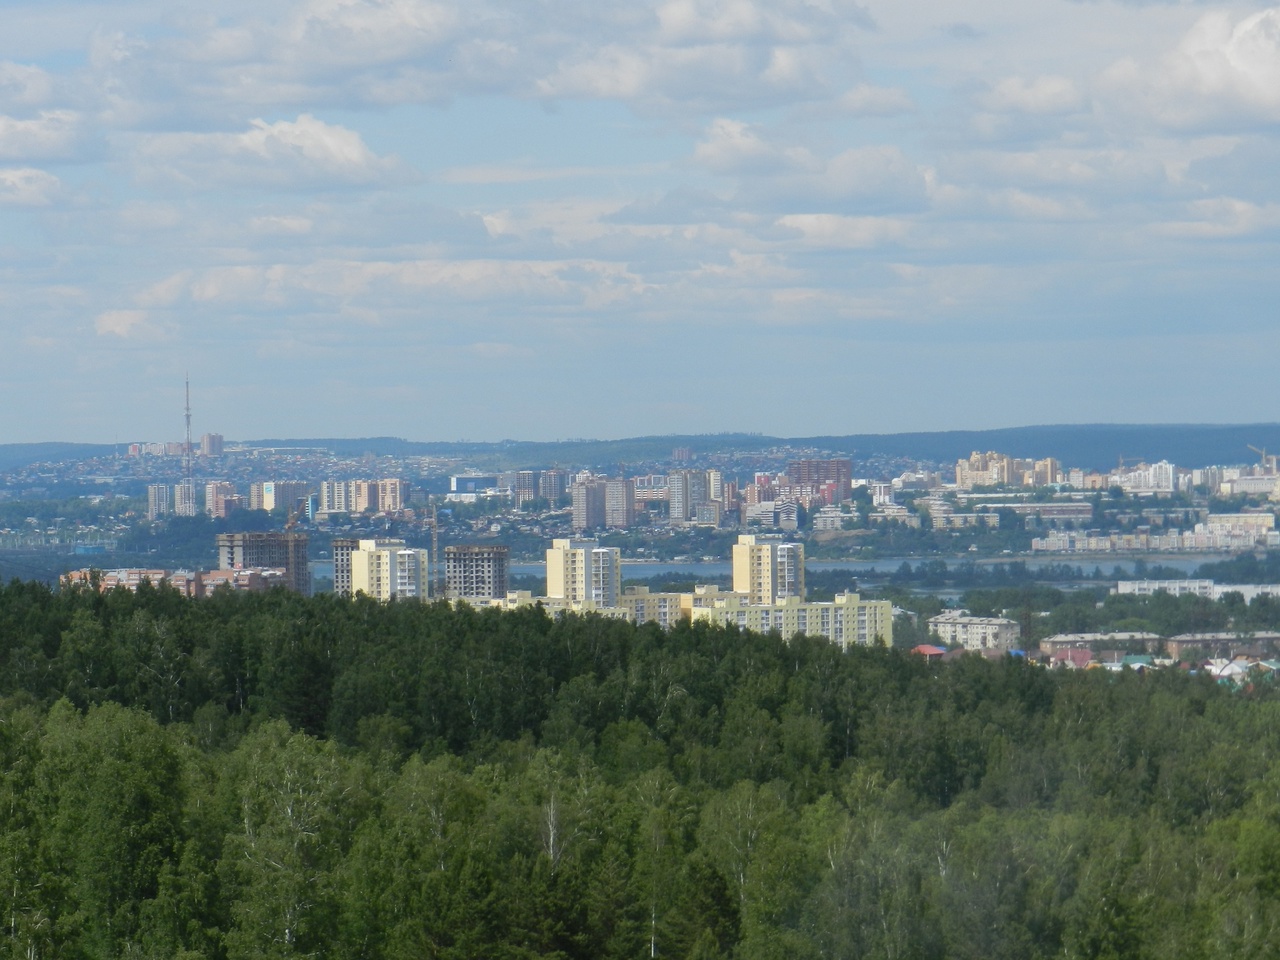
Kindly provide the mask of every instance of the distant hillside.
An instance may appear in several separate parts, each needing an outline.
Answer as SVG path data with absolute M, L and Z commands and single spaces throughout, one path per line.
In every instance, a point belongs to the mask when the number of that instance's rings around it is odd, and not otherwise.
M 1150 462 L 1166 459 L 1183 467 L 1249 463 L 1259 459 L 1249 445 L 1280 454 L 1280 423 L 1225 425 L 1126 425 L 1120 424 L 1035 426 L 990 430 L 810 438 L 807 442 L 842 449 L 854 448 L 860 457 L 876 452 L 892 456 L 914 457 L 945 462 L 968 456 L 974 450 L 1004 452 L 1014 456 L 1058 459 L 1064 465 L 1102 470 L 1115 468 L 1118 457 L 1144 459 Z
M 393 437 L 294 439 L 267 439 L 244 442 L 253 447 L 323 447 L 342 457 L 380 456 L 457 458 L 477 467 L 496 469 L 563 465 L 615 469 L 617 465 L 669 459 L 674 447 L 688 447 L 696 457 L 732 451 L 748 453 L 784 446 L 809 447 L 864 458 L 878 455 L 947 463 L 976 451 L 994 450 L 1021 457 L 1055 457 L 1065 465 L 1101 470 L 1115 467 L 1118 458 L 1156 460 L 1167 459 L 1181 466 L 1248 463 L 1258 458 L 1249 445 L 1280 454 L 1280 423 L 1246 425 L 1137 425 L 1115 424 L 1033 426 L 986 430 L 782 438 L 749 433 L 653 436 L 611 440 L 576 439 L 546 442 L 506 440 L 501 442 L 413 441 Z M 0 470 L 42 461 L 57 461 L 110 454 L 116 447 L 102 444 L 41 443 L 0 445 Z
M 0 470 L 6 470 L 42 462 L 60 462 L 75 459 L 86 459 L 94 457 L 109 455 L 117 449 L 115 445 L 53 442 L 38 443 L 0 444 Z
M 613 440 L 572 440 L 549 442 L 502 441 L 495 443 L 461 442 L 419 442 L 393 438 L 253 441 L 254 446 L 327 446 L 340 455 L 355 456 L 370 453 L 377 455 L 460 457 L 508 468 L 556 464 L 598 466 L 669 458 L 673 447 L 686 446 L 696 455 L 738 451 L 761 451 L 784 445 L 819 448 L 862 458 L 880 455 L 946 463 L 968 455 L 975 450 L 994 450 L 1022 457 L 1055 457 L 1065 465 L 1101 470 L 1114 467 L 1119 457 L 1152 461 L 1167 459 L 1181 466 L 1246 463 L 1258 458 L 1249 445 L 1280 453 L 1280 423 L 1228 425 L 1139 425 L 1111 424 L 1034 426 L 986 430 L 782 438 L 745 433 L 729 434 L 655 436 Z

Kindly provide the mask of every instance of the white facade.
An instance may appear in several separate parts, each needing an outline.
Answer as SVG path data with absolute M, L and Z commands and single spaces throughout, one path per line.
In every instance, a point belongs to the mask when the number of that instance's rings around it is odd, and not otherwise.
M 944 643 L 961 645 L 967 650 L 981 650 L 985 649 L 1006 650 L 1015 649 L 1020 639 L 1020 625 L 1015 621 L 1005 618 L 969 616 L 967 610 L 946 611 L 928 620 L 929 627 Z
M 691 618 L 763 633 L 777 631 L 785 640 L 800 635 L 823 637 L 845 648 L 855 645 L 888 644 L 892 643 L 892 604 L 888 601 L 862 600 L 858 594 L 838 594 L 833 602 L 806 602 L 795 596 L 772 604 L 753 604 L 738 593 L 713 595 L 709 604 L 691 605 L 687 611 Z
M 174 514 L 178 516 L 194 517 L 198 514 L 196 488 L 194 481 L 184 480 L 174 487 Z
M 740 535 L 732 549 L 733 591 L 745 595 L 750 604 L 772 604 L 790 598 L 803 599 L 805 594 L 804 575 L 804 553 L 803 544 L 769 540 L 752 535 Z
M 621 551 L 614 547 L 601 547 L 596 540 L 556 539 L 546 553 L 547 597 L 562 600 L 571 605 L 589 603 L 613 607 L 621 594 Z
M 1259 596 L 1280 596 L 1280 584 L 1217 584 L 1212 580 L 1202 579 L 1162 580 L 1119 581 L 1113 592 L 1122 595 L 1150 596 L 1162 591 L 1174 596 L 1193 595 L 1216 601 L 1230 593 L 1239 593 L 1247 603 Z
M 170 489 L 168 485 L 162 484 L 153 484 L 148 486 L 148 520 L 155 520 L 170 513 Z
M 351 589 L 353 593 L 363 593 L 373 598 L 384 601 L 395 599 L 425 599 L 429 597 L 428 550 L 409 548 L 402 540 L 360 540 L 358 548 L 351 553 Z

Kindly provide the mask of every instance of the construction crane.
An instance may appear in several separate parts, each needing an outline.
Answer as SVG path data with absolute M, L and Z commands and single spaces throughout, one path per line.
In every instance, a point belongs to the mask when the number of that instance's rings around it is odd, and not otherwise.
M 1260 465 L 1264 472 L 1268 474 L 1272 474 L 1277 472 L 1277 465 L 1278 455 L 1268 455 L 1265 448 L 1259 448 L 1248 443 L 1246 448 L 1260 455 Z

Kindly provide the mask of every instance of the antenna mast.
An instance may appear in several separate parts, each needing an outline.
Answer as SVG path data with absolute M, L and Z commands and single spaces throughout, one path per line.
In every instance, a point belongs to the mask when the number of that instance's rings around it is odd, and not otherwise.
M 191 431 L 191 418 L 189 374 L 185 378 L 185 431 L 186 435 L 183 454 L 183 478 L 181 489 L 180 503 L 175 504 L 175 513 L 186 516 L 196 516 L 195 487 L 193 469 Z
M 185 393 L 186 397 L 185 408 L 185 478 L 190 486 L 194 486 L 192 454 L 191 415 L 189 378 L 187 374 L 185 381 Z

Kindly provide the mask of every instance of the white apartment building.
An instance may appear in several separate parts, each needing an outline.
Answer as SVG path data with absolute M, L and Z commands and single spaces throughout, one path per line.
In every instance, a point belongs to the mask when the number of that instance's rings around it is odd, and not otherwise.
M 762 633 L 776 631 L 785 639 L 803 635 L 825 638 L 845 649 L 853 645 L 888 644 L 892 642 L 892 602 L 863 600 L 855 593 L 838 594 L 833 602 L 807 602 L 798 597 L 789 597 L 770 604 L 753 604 L 736 592 L 712 594 L 709 604 L 692 604 L 686 609 L 690 618 Z
M 771 604 L 790 598 L 803 599 L 805 594 L 803 544 L 768 539 L 754 535 L 740 535 L 732 550 L 733 588 L 735 593 L 744 594 L 750 604 Z
M 174 486 L 174 514 L 178 516 L 194 517 L 198 514 L 196 486 L 193 480 L 184 480 Z
M 403 540 L 360 540 L 358 546 L 351 554 L 351 593 L 363 593 L 382 602 L 394 599 L 425 599 L 429 597 L 429 556 L 427 550 L 408 547 Z
M 555 539 L 546 553 L 547 598 L 563 600 L 571 606 L 588 602 L 613 608 L 621 594 L 621 553 L 617 547 L 601 547 L 596 540 L 572 539 Z
M 148 486 L 148 510 L 147 514 L 148 520 L 155 520 L 169 514 L 171 510 L 170 486 L 163 484 L 153 484 Z
M 1159 580 L 1119 581 L 1112 592 L 1122 595 L 1150 596 L 1162 591 L 1174 596 L 1193 595 L 1216 601 L 1230 593 L 1239 593 L 1247 603 L 1259 596 L 1280 597 L 1280 584 L 1216 584 L 1213 580 L 1201 579 Z
M 1020 638 L 1020 627 L 1017 622 L 1006 618 L 970 616 L 967 610 L 952 610 L 929 619 L 928 624 L 932 632 L 937 634 L 944 643 L 961 645 L 967 650 L 1011 650 L 1016 648 Z

